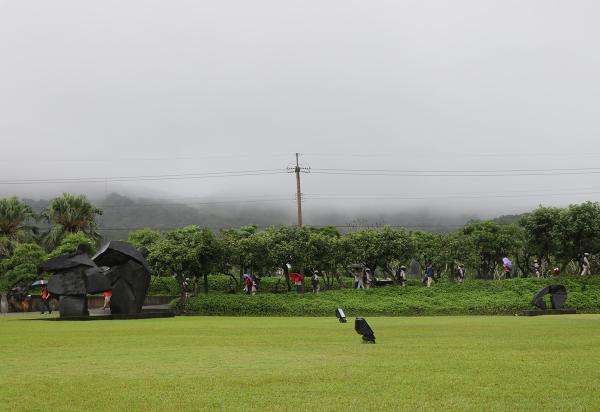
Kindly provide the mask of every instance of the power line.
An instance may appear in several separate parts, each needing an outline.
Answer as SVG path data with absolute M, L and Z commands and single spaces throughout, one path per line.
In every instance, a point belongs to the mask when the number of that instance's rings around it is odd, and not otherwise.
M 587 167 L 583 168 L 556 168 L 534 169 L 509 169 L 487 170 L 418 170 L 396 169 L 357 169 L 335 168 L 317 168 L 312 170 L 321 171 L 337 171 L 360 172 L 371 172 L 394 173 L 508 173 L 531 172 L 551 172 L 574 171 L 600 171 L 600 167 Z
M 370 196 L 366 195 L 362 196 L 350 195 L 318 195 L 304 194 L 304 200 L 388 200 L 435 200 L 458 199 L 476 199 L 499 198 L 517 198 L 544 197 L 588 195 L 598 195 L 600 193 L 596 191 L 597 192 L 575 192 L 553 193 L 538 193 L 516 194 L 476 194 L 425 196 L 396 196 L 382 195 Z
M 565 152 L 555 153 L 521 152 L 517 153 L 491 153 L 487 152 L 479 153 L 459 153 L 454 152 L 450 153 L 427 153 L 427 158 L 516 158 L 523 157 L 530 158 L 541 157 L 552 158 L 556 157 L 563 158 L 567 157 L 588 158 L 596 158 L 600 157 L 600 153 L 563 153 Z M 329 153 L 302 153 L 303 156 L 310 157 L 324 157 L 347 158 L 389 158 L 404 159 L 408 156 L 406 152 L 369 153 L 346 153 L 333 152 Z
M 541 176 L 575 175 L 593 175 L 600 174 L 600 170 L 594 171 L 568 172 L 553 172 L 549 171 L 548 173 L 498 173 L 494 172 L 482 173 L 463 173 L 459 172 L 447 173 L 441 172 L 437 173 L 431 172 L 421 172 L 417 171 L 409 172 L 369 172 L 368 170 L 324 171 L 321 169 L 314 169 L 311 173 L 323 175 L 339 175 L 354 176 L 407 177 L 504 177 Z
M 147 207 L 170 206 L 196 206 L 221 204 L 240 203 L 259 203 L 278 202 L 282 201 L 289 202 L 296 200 L 292 198 L 270 198 L 268 199 L 237 199 L 219 200 L 200 202 L 178 203 L 170 203 L 166 202 L 162 203 L 142 203 L 124 204 L 120 205 L 116 204 L 100 206 L 103 209 L 123 208 L 132 207 Z
M 88 159 L 77 158 L 77 159 L 44 158 L 40 159 L 22 158 L 0 159 L 0 163 L 101 163 L 124 162 L 147 161 L 171 161 L 194 160 L 229 158 L 280 158 L 289 156 L 289 153 L 283 154 L 219 154 L 209 155 L 187 156 L 161 157 L 146 157 L 116 158 Z
M 192 173 L 174 174 L 152 175 L 126 176 L 100 177 L 72 178 L 59 178 L 37 179 L 12 179 L 0 180 L 0 184 L 9 185 L 40 184 L 61 184 L 84 183 L 95 183 L 120 182 L 143 181 L 172 180 L 179 180 L 198 179 L 231 177 L 254 176 L 272 175 L 285 173 L 285 171 L 280 169 L 260 169 L 256 170 L 229 171 L 217 172 Z

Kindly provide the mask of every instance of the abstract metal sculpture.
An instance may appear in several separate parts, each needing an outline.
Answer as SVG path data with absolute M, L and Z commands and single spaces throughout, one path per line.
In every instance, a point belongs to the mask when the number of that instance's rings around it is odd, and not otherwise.
M 86 295 L 112 290 L 111 307 L 111 314 L 135 314 L 140 313 L 150 284 L 150 273 L 145 259 L 146 249 L 139 251 L 127 242 L 117 241 L 111 241 L 100 250 L 93 260 L 88 257 L 86 245 L 80 245 L 75 253 L 51 258 L 40 267 L 43 271 L 52 273 L 48 283 L 48 291 L 52 294 L 59 296 L 59 309 L 61 318 L 84 318 L 89 316 Z
M 111 268 L 103 275 L 110 281 L 112 288 L 112 295 L 110 304 L 111 314 L 131 314 L 140 313 L 150 284 L 150 271 L 145 259 L 147 254 L 147 250 L 143 248 L 139 250 L 135 249 L 131 244 L 121 241 L 109 241 L 92 259 L 99 266 L 106 266 Z
M 59 296 L 59 309 L 61 317 L 85 317 L 89 316 L 86 295 L 88 292 L 88 279 L 90 275 L 93 279 L 100 270 L 88 256 L 85 245 L 80 245 L 75 252 L 71 254 L 58 256 L 50 259 L 40 266 L 43 271 L 53 273 L 48 282 L 48 291 L 52 294 Z M 110 284 L 106 283 L 104 285 L 110 289 Z
M 363 343 L 375 343 L 375 338 L 373 330 L 370 327 L 365 319 L 358 316 L 355 320 L 355 329 L 358 334 L 362 336 Z
M 565 286 L 561 285 L 550 285 L 543 288 L 536 293 L 531 303 L 535 306 L 542 310 L 548 310 L 547 305 L 544 299 L 546 295 L 550 294 L 550 298 L 552 309 L 556 310 L 561 309 L 566 302 L 567 298 L 567 290 Z

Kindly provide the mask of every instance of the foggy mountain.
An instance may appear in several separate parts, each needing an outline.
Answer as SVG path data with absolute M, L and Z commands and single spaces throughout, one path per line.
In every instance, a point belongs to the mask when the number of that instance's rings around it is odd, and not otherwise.
M 250 224 L 255 224 L 262 228 L 272 225 L 295 224 L 296 214 L 295 204 L 291 202 L 281 205 L 254 203 L 223 203 L 206 201 L 200 205 L 180 199 L 170 200 L 153 197 L 136 197 L 110 193 L 107 197 L 91 200 L 95 205 L 103 210 L 103 215 L 98 218 L 100 231 L 105 239 L 125 239 L 130 231 L 146 227 L 159 230 L 168 230 L 189 225 L 196 225 L 216 230 Z M 401 210 L 389 207 L 379 210 L 371 208 L 353 208 L 347 205 L 337 208 L 331 204 L 319 207 L 309 203 L 304 210 L 304 224 L 315 226 L 337 226 L 341 232 L 388 225 L 396 227 L 404 227 L 410 230 L 443 231 L 455 230 L 469 221 L 479 219 L 477 215 L 445 212 L 420 208 Z M 23 199 L 38 213 L 48 205 L 48 200 Z

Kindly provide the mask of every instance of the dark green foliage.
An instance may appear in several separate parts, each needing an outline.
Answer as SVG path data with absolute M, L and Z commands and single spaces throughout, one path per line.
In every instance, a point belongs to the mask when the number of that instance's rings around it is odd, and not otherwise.
M 128 242 L 137 248 L 141 247 L 150 248 L 159 240 L 161 236 L 160 232 L 149 228 L 145 228 L 139 230 L 133 231 L 128 234 Z
M 102 215 L 102 210 L 96 207 L 89 201 L 85 195 L 73 195 L 65 192 L 63 195 L 51 200 L 48 206 L 42 213 L 42 217 L 52 226 L 48 232 L 44 235 L 44 243 L 50 248 L 55 248 L 67 233 L 83 232 L 91 238 L 97 241 L 100 237 L 97 231 L 96 215 Z
M 580 312 L 600 312 L 600 277 L 581 278 L 564 276 L 559 278 L 547 279 L 511 279 L 493 282 L 482 280 L 471 280 L 462 285 L 445 282 L 438 283 L 432 288 L 421 287 L 419 281 L 410 281 L 407 287 L 392 286 L 359 291 L 351 289 L 323 292 L 318 295 L 307 293 L 302 296 L 284 293 L 279 294 L 261 293 L 254 296 L 244 295 L 220 294 L 202 295 L 188 300 L 187 312 L 206 315 L 283 316 L 333 316 L 336 308 L 342 307 L 348 316 L 375 315 L 409 316 L 416 315 L 512 315 L 521 310 L 532 309 L 530 302 L 535 292 L 549 284 L 560 283 L 567 287 L 569 294 L 566 306 L 576 309 Z
M 62 239 L 59 244 L 49 255 L 49 257 L 53 257 L 61 255 L 70 254 L 75 252 L 79 244 L 83 244 L 87 245 L 90 249 L 90 255 L 95 254 L 96 249 L 94 240 L 90 236 L 85 233 L 81 232 L 74 233 L 67 233 Z
M 38 272 L 39 265 L 45 261 L 47 257 L 45 252 L 38 244 L 25 243 L 23 244 L 17 244 L 11 257 L 0 261 L 0 279 L 1 287 L 6 289 L 19 284 L 24 284 L 28 285 L 39 277 Z
M 148 295 L 157 295 L 178 296 L 180 293 L 179 285 L 176 279 L 171 277 L 167 277 L 151 276 L 151 281 L 148 293 Z
M 32 241 L 38 229 L 31 225 L 37 218 L 30 206 L 14 197 L 0 199 L 0 237 L 5 237 L 11 240 L 26 241 Z

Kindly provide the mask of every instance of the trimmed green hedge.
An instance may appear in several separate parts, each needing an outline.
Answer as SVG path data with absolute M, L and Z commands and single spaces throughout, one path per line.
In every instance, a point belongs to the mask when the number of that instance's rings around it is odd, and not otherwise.
M 237 285 L 230 276 L 224 275 L 216 274 L 208 276 L 209 286 L 209 292 L 234 293 L 242 293 L 243 285 L 240 281 Z M 164 277 L 152 276 L 149 292 L 150 295 L 179 295 L 179 287 L 175 278 L 169 277 Z M 262 292 L 284 293 L 287 291 L 286 282 L 284 277 L 263 277 L 260 283 L 259 290 Z M 350 288 L 354 279 L 347 277 L 342 278 L 344 287 Z M 203 289 L 203 278 L 198 278 L 198 290 L 200 293 Z M 335 289 L 341 289 L 337 283 L 332 287 Z M 190 292 L 192 292 L 192 285 L 189 285 Z M 322 289 L 325 289 L 323 282 L 322 283 Z
M 513 279 L 498 281 L 468 280 L 462 285 L 446 282 L 439 282 L 430 288 L 425 288 L 417 281 L 410 281 L 406 287 L 392 286 L 362 290 L 349 289 L 326 291 L 316 295 L 309 293 L 298 297 L 293 293 L 260 293 L 254 296 L 239 294 L 215 293 L 189 298 L 185 309 L 189 314 L 246 316 L 333 316 L 336 308 L 342 307 L 348 316 L 367 315 L 506 315 L 533 308 L 530 303 L 534 293 L 541 288 L 550 284 L 564 284 L 568 290 L 567 307 L 576 309 L 582 313 L 600 313 L 600 276 L 581 278 L 564 276 L 559 278 L 545 279 Z

